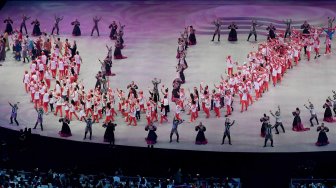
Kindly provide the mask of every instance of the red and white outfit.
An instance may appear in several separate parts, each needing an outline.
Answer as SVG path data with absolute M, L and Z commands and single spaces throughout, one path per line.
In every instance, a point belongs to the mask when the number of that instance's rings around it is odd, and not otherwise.
M 76 107 L 72 104 L 71 103 L 69 109 L 70 107 L 70 115 L 69 119 L 72 120 L 72 115 L 74 115 L 77 119 L 78 121 L 79 119 L 79 117 L 77 115 L 75 109 L 76 111 Z
M 49 95 L 46 91 L 43 96 L 43 104 L 44 112 L 47 113 L 48 111 L 49 99 Z
M 130 109 L 129 117 L 130 121 L 129 119 L 129 124 L 127 125 L 131 125 L 133 121 L 135 127 L 136 125 L 137 127 L 136 112 L 135 108 L 133 105 Z
M 233 62 L 231 58 L 231 56 L 228 56 L 227 60 L 226 61 L 228 74 L 230 77 L 233 73 Z

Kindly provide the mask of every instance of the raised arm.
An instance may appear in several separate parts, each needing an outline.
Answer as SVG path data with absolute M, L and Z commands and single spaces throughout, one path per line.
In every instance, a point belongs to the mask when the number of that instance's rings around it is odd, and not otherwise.
M 11 107 L 13 107 L 13 105 L 9 102 L 8 102 Z

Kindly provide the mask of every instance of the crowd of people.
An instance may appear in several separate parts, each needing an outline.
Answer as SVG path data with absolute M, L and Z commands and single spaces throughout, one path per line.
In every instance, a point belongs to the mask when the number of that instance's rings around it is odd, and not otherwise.
M 27 16 L 22 14 L 22 20 L 20 24 L 20 29 L 13 29 L 13 20 L 9 17 L 4 20 L 6 26 L 4 34 L 0 36 L 0 61 L 5 61 L 6 55 L 6 51 L 10 50 L 9 36 L 12 36 L 12 45 L 14 57 L 18 61 L 29 62 L 28 57 L 36 57 L 40 55 L 38 51 L 46 51 L 50 53 L 52 48 L 54 47 L 51 41 L 51 36 L 54 36 L 54 30 L 56 35 L 59 35 L 60 28 L 59 24 L 64 18 L 60 16 L 54 16 L 55 21 L 53 27 L 51 31 L 51 35 L 48 36 L 46 32 L 42 32 L 40 28 L 40 22 L 37 18 L 31 22 L 33 28 L 31 36 L 39 38 L 39 40 L 33 40 L 29 39 L 26 25 L 26 21 L 31 18 Z M 109 38 L 116 41 L 115 42 L 114 59 L 123 59 L 128 57 L 122 55 L 121 50 L 125 47 L 123 38 L 125 25 L 122 25 L 119 21 L 119 26 L 114 20 L 109 27 L 111 30 Z M 81 36 L 80 22 L 76 19 L 70 24 L 74 26 L 72 34 L 74 36 Z M 93 32 L 96 31 L 99 37 L 99 33 L 98 22 L 103 18 L 95 16 L 93 19 L 94 25 L 92 29 L 91 36 L 93 36 Z M 64 45 L 64 50 L 71 49 L 71 46 Z M 61 52 L 63 47 L 58 43 L 58 49 L 59 47 Z M 76 53 L 76 48 L 72 50 Z M 56 58 L 59 54 L 56 54 Z M 44 37 L 42 39 L 39 37 Z M 68 54 L 64 54 L 65 56 Z
M 106 129 L 104 140 L 114 145 L 115 119 L 118 113 L 128 125 L 137 126 L 141 116 L 145 115 L 146 121 L 145 130 L 149 132 L 146 140 L 149 148 L 157 142 L 156 123 L 167 124 L 168 120 L 168 114 L 171 110 L 171 102 L 175 103 L 172 127 L 170 138 L 171 143 L 173 134 L 177 136 L 179 142 L 178 125 L 184 122 L 182 115 L 186 110 L 190 124 L 194 122 L 203 114 L 205 118 L 215 117 L 220 118 L 224 112 L 226 117 L 223 144 L 227 136 L 231 146 L 230 127 L 235 123 L 229 117 L 233 112 L 233 104 L 235 100 L 241 105 L 240 112 L 245 112 L 254 102 L 258 101 L 269 88 L 270 82 L 275 87 L 280 84 L 286 72 L 299 65 L 300 60 L 305 58 L 309 61 L 313 47 L 315 51 L 315 58 L 320 57 L 320 35 L 326 28 L 310 26 L 306 21 L 302 26 L 302 32 L 291 27 L 291 20 L 286 21 L 287 28 L 285 32 L 277 32 L 273 25 L 268 26 L 269 35 L 267 41 L 259 43 L 257 51 L 251 52 L 247 55 L 247 62 L 239 64 L 229 55 L 226 59 L 226 67 L 225 76 L 221 75 L 219 80 L 212 89 L 204 83 L 194 87 L 192 92 L 182 86 L 186 81 L 184 71 L 190 67 L 186 61 L 187 51 L 190 47 L 197 44 L 195 29 L 191 26 L 186 27 L 178 39 L 177 56 L 178 62 L 176 68 L 177 76 L 173 81 L 171 94 L 168 87 L 160 86 L 161 80 L 157 78 L 152 79 L 153 89 L 143 90 L 133 81 L 123 89 L 117 88 L 109 82 L 109 76 L 115 76 L 111 71 L 113 56 L 116 60 L 126 58 L 121 54 L 121 50 L 124 46 L 123 33 L 124 25 L 117 25 L 115 21 L 110 25 L 111 31 L 110 38 L 116 41 L 114 55 L 112 55 L 112 47 L 106 46 L 108 51 L 104 61 L 100 61 L 102 69 L 96 75 L 97 80 L 94 89 L 84 85 L 83 81 L 79 79 L 80 69 L 83 61 L 77 47 L 76 41 L 71 45 L 68 39 L 64 41 L 52 35 L 40 32 L 38 20 L 33 21 L 34 27 L 32 35 L 36 37 L 35 41 L 28 36 L 24 37 L 22 31 L 29 17 L 23 15 L 20 31 L 13 31 L 12 25 L 13 21 L 9 18 L 5 19 L 6 31 L 2 39 L 0 54 L 7 46 L 9 50 L 8 36 L 11 36 L 13 43 L 13 52 L 16 60 L 29 63 L 30 70 L 24 72 L 23 80 L 24 88 L 31 100 L 37 112 L 37 119 L 34 130 L 39 123 L 43 132 L 43 116 L 50 113 L 61 117 L 62 129 L 59 134 L 65 137 L 72 136 L 69 123 L 75 119 L 86 123 L 84 140 L 89 132 L 89 139 L 92 139 L 92 124 L 101 123 Z M 272 130 L 280 126 L 285 133 L 281 120 L 279 107 L 275 114 L 271 113 L 276 119 L 275 127 L 270 125 L 270 118 L 265 113 L 262 121 L 261 135 L 266 138 L 264 147 L 269 139 L 273 147 Z M 196 134 L 195 144 L 208 144 L 205 135 L 206 127 L 200 122 L 195 128 Z M 332 25 L 334 19 L 328 18 L 328 25 L 326 39 L 326 55 L 331 54 L 331 36 L 335 29 Z M 302 126 L 299 107 L 293 113 L 294 118 L 292 131 L 305 131 L 310 129 Z M 328 122 L 333 122 L 331 111 L 332 102 L 329 98 L 325 104 L 326 112 L 324 120 Z M 228 40 L 233 41 L 237 40 L 237 25 L 233 23 L 227 28 L 231 29 Z M 10 104 L 12 108 L 11 121 L 15 121 L 19 125 L 16 119 L 19 104 Z M 80 24 L 77 19 L 71 23 L 74 27 L 73 36 L 80 36 Z M 216 28 L 213 38 L 217 35 L 219 41 L 221 24 L 218 18 L 214 23 Z M 55 16 L 55 24 L 51 32 L 59 32 L 59 23 L 64 18 Z M 97 16 L 93 18 L 94 24 L 91 35 L 96 30 L 99 36 L 98 23 L 102 18 Z M 257 23 L 253 19 L 249 36 L 257 35 L 256 31 Z M 311 102 L 308 108 L 313 119 L 317 119 Z M 322 125 L 318 130 L 323 133 L 327 132 L 327 128 Z M 300 54 L 303 49 L 304 55 Z
M 241 182 L 239 178 L 230 178 L 226 177 L 222 178 L 213 178 L 215 177 L 208 178 L 200 177 L 198 174 L 194 176 L 190 174 L 183 175 L 180 168 L 176 173 L 161 178 L 155 177 L 131 176 L 124 175 L 120 169 L 116 171 L 114 175 L 108 175 L 103 173 L 90 175 L 79 173 L 77 169 L 69 169 L 64 172 L 58 172 L 51 169 L 49 171 L 45 172 L 37 168 L 32 171 L 20 171 L 12 169 L 0 169 L 0 184 L 4 187 L 28 187 L 32 186 L 37 187 L 83 187 L 106 188 L 119 187 L 124 188 L 134 187 L 141 188 L 164 187 L 216 187 L 220 186 L 226 188 L 234 188 L 239 187 Z

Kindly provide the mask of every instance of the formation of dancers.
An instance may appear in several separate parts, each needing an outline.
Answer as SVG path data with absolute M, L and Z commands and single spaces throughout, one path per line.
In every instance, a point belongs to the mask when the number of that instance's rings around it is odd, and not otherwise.
M 288 28 L 285 32 L 277 32 L 273 25 L 268 26 L 269 33 L 268 40 L 259 44 L 258 51 L 248 53 L 247 61 L 240 65 L 230 56 L 227 57 L 226 62 L 227 69 L 211 90 L 208 84 L 202 83 L 191 90 L 182 86 L 187 81 L 184 72 L 189 67 L 186 60 L 187 50 L 192 46 L 197 44 L 194 26 L 186 27 L 178 39 L 177 57 L 178 61 L 176 68 L 177 76 L 173 81 L 171 94 L 168 87 L 160 86 L 162 80 L 155 78 L 151 81 L 153 88 L 146 90 L 140 89 L 133 80 L 125 89 L 114 88 L 107 77 L 115 75 L 111 73 L 112 59 L 112 47 L 107 46 L 108 53 L 104 60 L 100 62 L 103 68 L 96 76 L 97 81 L 94 88 L 88 89 L 79 78 L 80 68 L 83 62 L 77 47 L 76 41 L 71 45 L 67 38 L 65 42 L 40 32 L 38 19 L 34 20 L 33 36 L 38 36 L 35 41 L 28 37 L 23 37 L 22 29 L 26 30 L 25 22 L 29 17 L 23 16 L 20 31 L 13 32 L 10 18 L 6 19 L 6 35 L 12 34 L 13 46 L 15 52 L 15 58 L 20 61 L 22 53 L 23 61 L 30 63 L 30 71 L 25 71 L 23 79 L 24 89 L 30 96 L 37 113 L 37 119 L 34 130 L 39 123 L 43 132 L 43 116 L 52 113 L 61 118 L 62 128 L 59 134 L 65 137 L 72 135 L 69 125 L 73 118 L 86 124 L 84 140 L 89 132 L 89 139 L 92 139 L 92 126 L 100 122 L 106 129 L 104 140 L 114 145 L 114 130 L 117 125 L 113 123 L 117 115 L 123 119 L 127 125 L 137 126 L 141 116 L 145 116 L 146 122 L 145 130 L 149 132 L 146 138 L 148 147 L 152 147 L 157 141 L 156 131 L 158 127 L 156 121 L 160 124 L 168 124 L 168 115 L 171 111 L 171 101 L 175 104 L 170 140 L 172 143 L 172 137 L 175 133 L 179 142 L 178 126 L 184 122 L 182 115 L 186 110 L 190 124 L 196 121 L 202 114 L 206 118 L 213 116 L 220 118 L 224 112 L 226 118 L 222 145 L 227 137 L 231 146 L 230 128 L 236 123 L 228 117 L 233 113 L 233 104 L 236 100 L 241 105 L 240 112 L 247 111 L 249 106 L 260 99 L 269 89 L 269 83 L 276 87 L 285 76 L 286 72 L 298 65 L 300 60 L 304 58 L 301 52 L 304 48 L 304 56 L 310 61 L 310 53 L 313 47 L 315 51 L 315 58 L 319 58 L 320 35 L 326 28 L 311 27 L 306 21 L 302 26 L 302 32 L 291 27 L 291 20 L 285 21 Z M 262 125 L 261 134 L 265 139 L 264 147 L 269 139 L 273 147 L 272 129 L 276 128 L 276 133 L 279 134 L 278 126 L 285 132 L 281 119 L 280 105 L 275 112 L 269 112 L 276 119 L 273 127 L 270 123 L 270 117 L 265 114 L 261 119 Z M 120 51 L 123 47 L 123 25 L 113 22 L 110 26 L 111 31 L 110 38 L 116 41 L 116 47 L 113 55 L 115 59 L 125 58 Z M 336 95 L 334 91 L 334 99 L 328 98 L 323 106 L 326 110 L 323 121 L 333 122 L 331 107 L 336 111 Z M 195 144 L 208 144 L 205 135 L 206 127 L 200 121 L 195 128 L 197 132 Z M 294 117 L 292 131 L 305 131 L 310 129 L 303 126 L 300 116 L 300 109 L 298 108 L 292 113 Z M 329 129 L 322 124 L 318 129 L 320 133 L 317 145 L 326 145 L 328 141 L 326 134 Z M 237 25 L 233 23 L 228 27 L 230 30 L 229 41 L 237 41 Z M 311 113 L 310 123 L 314 118 L 319 126 L 313 104 L 309 101 L 309 106 L 304 105 Z M 74 25 L 73 36 L 80 36 L 80 23 L 77 19 L 70 24 Z M 326 55 L 331 53 L 331 35 L 326 34 Z M 12 108 L 11 123 L 13 119 L 19 125 L 16 119 L 18 108 L 17 104 L 10 104 Z M 256 28 L 259 24 L 253 19 L 249 36 L 254 35 L 257 41 Z M 64 18 L 55 16 L 55 24 L 51 32 L 59 32 L 59 23 Z M 93 17 L 94 25 L 91 36 L 95 30 L 99 36 L 98 24 L 102 17 Z M 220 41 L 220 20 L 214 22 L 216 29 L 213 40 L 217 34 Z M 333 26 L 329 25 L 328 31 L 334 31 Z
M 25 57 L 32 56 L 35 48 L 45 48 L 43 43 L 35 45 L 33 44 L 42 40 L 31 41 L 27 40 L 23 40 L 28 34 L 26 25 L 26 21 L 31 18 L 27 16 L 22 14 L 22 20 L 20 24 L 20 29 L 13 29 L 13 20 L 9 17 L 4 20 L 4 22 L 6 25 L 4 35 L 1 35 L 0 40 L 0 61 L 4 61 L 6 57 L 6 50 L 9 50 L 9 36 L 13 35 L 12 39 L 13 43 L 13 51 L 15 55 L 15 59 L 18 61 L 24 60 L 25 63 Z M 109 36 L 111 40 L 115 40 L 114 59 L 123 59 L 128 57 L 122 55 L 121 50 L 125 47 L 123 38 L 125 25 L 122 25 L 119 21 L 119 25 L 114 21 L 110 24 L 109 29 L 111 29 L 110 36 Z M 40 22 L 37 18 L 31 22 L 33 29 L 31 35 L 34 37 L 39 37 L 39 39 L 43 38 L 46 44 L 46 38 L 51 38 L 51 36 L 59 35 L 60 27 L 60 22 L 63 21 L 63 17 L 55 15 L 54 18 L 55 21 L 49 37 L 47 33 L 41 31 L 40 26 Z M 81 36 L 80 21 L 76 19 L 70 23 L 74 26 L 72 33 L 73 36 Z M 93 19 L 94 24 L 91 33 L 92 37 L 95 30 L 99 37 L 99 30 L 98 23 L 101 21 L 102 17 L 95 16 Z M 49 45 L 49 49 L 53 46 Z

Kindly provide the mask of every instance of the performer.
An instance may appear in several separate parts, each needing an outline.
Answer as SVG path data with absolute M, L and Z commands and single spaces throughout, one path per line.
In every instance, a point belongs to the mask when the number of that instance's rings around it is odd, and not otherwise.
M 184 121 L 185 120 L 180 120 L 175 117 L 174 116 L 173 123 L 170 135 L 170 143 L 172 142 L 172 138 L 173 134 L 176 134 L 177 138 L 176 141 L 179 142 L 178 126 L 178 125 L 183 123 Z
M 37 129 L 36 128 L 38 124 L 39 123 L 40 123 L 41 131 L 43 131 L 43 123 L 42 125 L 43 121 L 43 116 L 44 112 L 42 107 L 38 108 L 40 109 L 35 109 L 38 114 L 37 120 L 33 129 Z
M 63 17 L 57 16 L 55 14 L 54 20 L 55 18 L 55 22 L 54 25 L 52 29 L 51 35 L 53 35 L 55 28 L 56 30 L 57 35 L 59 35 L 59 22 L 63 20 Z
M 3 23 L 6 23 L 5 33 L 8 33 L 6 34 L 11 35 L 13 33 L 13 29 L 12 26 L 13 22 L 11 18 L 9 17 L 3 21 L 5 22 Z
M 42 35 L 42 33 L 40 29 L 40 22 L 36 19 L 30 24 L 33 25 L 34 25 L 32 35 L 34 36 L 38 36 Z
M 196 45 L 197 41 L 196 40 L 195 32 L 196 30 L 192 27 L 194 26 L 189 26 L 189 45 Z
M 80 27 L 80 23 L 76 18 L 75 21 L 71 22 L 72 23 L 70 24 L 74 26 L 72 33 L 73 36 L 81 36 L 81 31 L 79 25 Z
M 317 125 L 319 125 L 318 118 L 317 120 L 317 115 L 315 111 L 314 106 L 309 100 L 308 103 L 309 101 L 309 106 L 304 105 L 310 112 L 311 116 L 310 119 L 311 127 L 312 127 L 314 126 L 312 120 L 315 119 L 317 123 Z
M 145 131 L 148 131 L 148 134 L 146 138 L 145 139 L 147 143 L 148 147 L 149 148 L 153 148 L 157 141 L 157 134 L 155 132 L 157 129 L 157 127 L 153 125 L 153 122 L 150 123 L 150 124 L 145 127 Z
M 231 143 L 230 131 L 231 125 L 232 127 L 235 122 L 235 121 L 234 119 L 231 123 L 231 120 L 228 118 L 226 118 L 225 123 L 225 129 L 222 141 L 222 145 L 224 144 L 226 136 L 227 138 L 228 136 L 229 141 L 229 145 L 233 145 Z
M 152 93 L 152 97 L 155 103 L 158 103 L 156 102 L 160 101 L 159 90 L 158 91 L 158 86 L 161 82 L 161 79 L 158 80 L 156 77 L 152 80 L 153 88 Z
M 195 126 L 195 131 L 198 131 L 196 138 L 195 144 L 200 145 L 204 145 L 208 143 L 204 133 L 206 130 L 206 128 L 202 123 L 201 121 L 198 126 L 197 124 L 196 128 Z
M 182 85 L 183 84 L 186 82 L 185 79 L 184 71 L 187 67 L 186 68 L 185 64 L 179 62 L 177 66 L 176 67 L 176 72 L 178 73 L 178 77 L 181 81 Z
M 261 131 L 260 137 L 261 135 L 261 137 L 265 137 L 266 133 L 266 127 L 268 123 L 269 125 L 270 117 L 265 114 L 264 114 L 262 118 L 260 118 L 260 122 L 262 122 Z
M 323 121 L 329 122 L 331 123 L 335 121 L 333 118 L 331 109 L 332 105 L 331 100 L 330 102 L 327 98 L 326 101 L 324 105 L 323 104 L 323 108 L 325 108 L 324 118 Z
M 110 36 L 111 41 L 112 40 L 116 40 L 117 38 L 117 30 L 118 26 L 114 20 L 112 23 L 112 24 L 109 25 L 109 28 L 111 29 Z
M 138 98 L 137 91 L 138 87 L 137 84 L 133 83 L 135 82 L 133 80 L 127 87 L 127 89 L 129 89 L 128 97 L 129 99 L 132 93 L 133 95 L 134 98 Z
M 253 18 L 250 30 L 247 41 L 249 41 L 249 40 L 252 35 L 253 34 L 255 38 L 255 41 L 257 41 L 257 35 L 256 28 L 257 26 L 261 26 L 262 25 L 258 25 L 256 20 L 254 19 Z
M 221 23 L 219 19 L 216 19 L 213 23 L 215 26 L 215 31 L 213 35 L 212 41 L 214 41 L 215 36 L 218 35 L 218 41 L 220 41 L 220 31 Z
M 27 16 L 23 14 L 22 19 L 22 21 L 20 27 L 20 33 L 23 33 L 22 30 L 24 27 L 26 34 L 28 34 L 26 26 L 26 22 L 29 18 L 30 20 L 30 17 L 27 17 Z
M 115 134 L 114 136 L 115 127 L 118 125 L 114 123 L 112 123 L 112 120 L 108 120 L 110 121 L 104 123 L 103 126 L 105 128 L 106 128 L 104 135 L 104 142 L 109 142 L 110 144 L 110 145 L 114 146 L 115 144 Z
M 229 77 L 231 77 L 233 74 L 233 67 L 235 63 L 237 66 L 238 62 L 234 62 L 232 59 L 231 55 L 230 55 L 228 56 L 227 57 L 226 62 L 227 68 L 227 72 Z
M 310 33 L 310 28 L 311 28 L 307 21 L 304 21 L 303 25 L 301 25 L 301 29 L 303 29 L 302 33 L 308 37 L 308 36 Z
M 323 122 L 320 127 L 319 125 L 317 128 L 317 130 L 319 133 L 317 142 L 314 144 L 317 146 L 324 146 L 329 144 L 328 138 L 326 132 L 330 132 L 329 131 L 328 127 L 325 127 Z
M 124 59 L 128 57 L 122 55 L 121 50 L 123 47 L 120 40 L 118 38 L 115 43 L 114 58 L 115 59 Z
M 283 22 L 286 24 L 286 29 L 285 33 L 284 38 L 287 38 L 287 34 L 290 38 L 292 30 L 291 23 L 292 25 L 292 19 L 288 19 Z
M 275 39 L 276 35 L 275 32 L 276 28 L 275 27 L 272 23 L 265 29 L 269 31 L 269 32 L 267 40 L 274 39 Z
M 333 116 L 336 116 L 336 91 L 332 90 L 333 94 L 334 92 L 333 99 L 332 101 L 331 97 L 328 97 L 328 98 L 333 104 L 333 111 L 335 115 Z
M 332 25 L 335 20 L 335 16 L 334 18 L 328 17 L 328 28 L 333 28 Z
M 10 124 L 13 124 L 13 118 L 14 120 L 17 125 L 18 127 L 19 125 L 19 124 L 17 120 L 17 116 L 18 106 L 19 103 L 16 103 L 12 105 L 10 102 L 8 102 L 9 104 L 12 108 L 10 120 Z
M 320 40 L 318 36 L 315 38 L 314 39 L 314 47 L 315 55 L 314 59 L 315 59 L 321 56 L 319 52 L 320 44 Z
M 280 106 L 278 106 L 278 109 L 275 113 L 274 115 L 271 110 L 270 113 L 276 120 L 275 125 L 275 127 L 274 125 L 276 132 L 276 134 L 279 134 L 278 127 L 280 126 L 282 129 L 284 134 L 285 132 L 285 131 L 284 127 L 282 123 L 280 112 L 281 112 L 280 110 Z
M 270 140 L 271 142 L 271 147 L 275 147 L 273 146 L 273 142 L 272 129 L 275 127 L 273 126 L 269 123 L 267 123 L 265 129 L 265 134 L 266 132 L 265 136 L 265 140 L 263 148 L 264 147 L 266 147 L 267 141 Z
M 326 47 L 325 54 L 331 54 L 331 37 L 328 35 L 326 35 L 326 37 L 325 41 Z
M 62 127 L 60 132 L 59 133 L 60 136 L 63 137 L 67 137 L 72 136 L 71 131 L 69 125 L 70 122 L 69 119 L 65 118 L 60 118 L 59 121 L 60 122 L 62 123 Z
M 83 140 L 87 139 L 86 138 L 86 136 L 89 131 L 90 135 L 90 139 L 89 137 L 90 141 L 92 138 L 92 125 L 93 123 L 91 118 L 90 116 L 86 119 L 84 116 L 83 118 L 86 123 L 85 134 Z
M 311 129 L 309 128 L 304 128 L 303 124 L 302 124 L 300 116 L 300 112 L 299 108 L 295 108 L 297 109 L 293 112 L 292 113 L 294 117 L 292 130 L 295 131 L 299 131 L 297 132 L 303 131 L 307 131 Z
M 228 30 L 229 28 L 230 30 L 228 38 L 228 41 L 237 41 L 237 34 L 236 29 L 238 29 L 237 25 L 233 22 L 228 26 Z
M 101 21 L 102 17 L 97 18 L 99 17 L 97 16 L 96 15 L 93 19 L 94 24 L 91 34 L 92 37 L 93 35 L 94 30 L 96 30 L 99 37 L 99 35 L 98 22 Z

